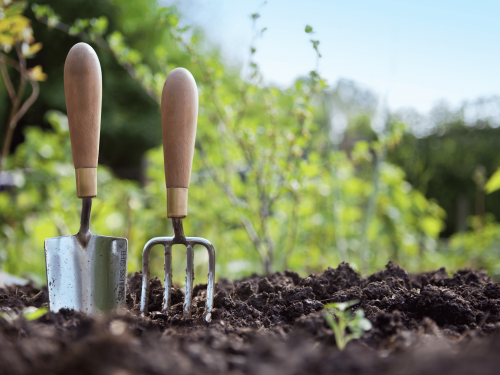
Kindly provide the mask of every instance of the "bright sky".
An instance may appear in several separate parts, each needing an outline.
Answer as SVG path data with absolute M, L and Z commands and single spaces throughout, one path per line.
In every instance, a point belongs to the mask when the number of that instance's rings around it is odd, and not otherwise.
M 423 112 L 428 110 L 437 102 L 444 99 L 456 107 L 464 100 L 471 100 L 481 96 L 500 95 L 500 1 L 422 0 L 407 1 L 371 0 L 310 0 L 306 1 L 288 0 L 269 0 L 261 7 L 263 0 L 177 0 L 180 10 L 186 16 L 184 23 L 194 24 L 204 28 L 211 42 L 220 45 L 228 60 L 247 61 L 252 32 L 250 14 L 257 12 L 261 14 L 256 27 L 268 29 L 256 43 L 257 51 L 255 58 L 267 82 L 289 85 L 297 76 L 306 74 L 315 68 L 316 61 L 310 38 L 320 40 L 320 51 L 323 57 L 320 62 L 319 71 L 331 84 L 340 78 L 351 79 L 383 95 L 387 93 L 389 106 L 393 109 L 411 106 Z M 311 25 L 315 32 L 312 36 L 304 32 L 305 25 Z M 162 3 L 175 3 L 175 0 L 163 0 Z

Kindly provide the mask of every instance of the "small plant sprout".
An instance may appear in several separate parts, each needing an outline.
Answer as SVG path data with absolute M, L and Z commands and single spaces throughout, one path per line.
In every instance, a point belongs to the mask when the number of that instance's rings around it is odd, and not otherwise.
M 12 310 L 8 311 L 0 311 L 0 317 L 6 320 L 9 324 L 13 324 L 15 319 L 18 319 L 21 315 L 27 321 L 35 320 L 39 318 L 48 312 L 48 308 L 44 307 L 38 308 L 32 306 L 26 308 L 19 313 Z
M 337 347 L 342 351 L 350 340 L 360 338 L 364 332 L 370 330 L 372 327 L 371 322 L 365 318 L 364 311 L 361 309 L 357 309 L 353 315 L 347 308 L 359 303 L 359 300 L 353 300 L 342 303 L 331 303 L 326 305 L 324 313 L 325 318 L 333 330 Z M 345 332 L 348 327 L 349 333 Z
M 47 313 L 49 309 L 46 307 L 37 308 L 32 306 L 25 308 L 22 312 L 23 317 L 26 321 L 30 321 L 35 320 L 41 317 Z

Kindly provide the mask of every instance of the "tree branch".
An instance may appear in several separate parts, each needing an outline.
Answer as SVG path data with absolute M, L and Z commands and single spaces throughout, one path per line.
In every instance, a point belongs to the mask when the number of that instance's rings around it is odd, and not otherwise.
M 32 88 L 32 93 L 29 98 L 25 101 L 19 110 L 11 121 L 11 123 L 17 124 L 18 121 L 22 118 L 29 108 L 33 105 L 37 98 L 39 94 L 39 85 L 37 81 L 31 78 L 28 78 L 28 82 L 31 84 Z
M 0 53 L 0 70 L 3 78 L 12 103 L 14 105 L 16 97 L 15 89 L 14 88 L 11 81 L 6 68 L 6 65 L 3 58 L 4 57 L 3 53 Z
M 15 60 L 10 58 L 4 54 L 2 53 L 0 53 L 1 57 L 2 58 L 4 63 L 10 66 L 19 71 L 20 71 L 20 66 L 19 62 Z
M 297 194 L 293 194 L 293 200 L 292 215 L 290 223 L 290 228 L 287 232 L 287 236 L 286 239 L 289 238 L 288 242 L 288 246 L 286 247 L 284 260 L 283 264 L 284 268 L 288 268 L 288 260 L 291 253 L 292 253 L 295 246 L 295 241 L 298 225 L 298 217 L 297 213 L 298 203 L 299 199 Z M 290 233 L 290 236 L 288 236 L 288 233 Z
M 1 172 L 9 151 L 12 138 L 14 130 L 18 122 L 27 111 L 33 104 L 36 100 L 39 94 L 39 85 L 37 81 L 30 78 L 28 80 L 32 86 L 32 93 L 29 98 L 25 101 L 18 111 L 17 108 L 21 102 L 22 96 L 24 92 L 24 88 L 26 80 L 24 77 L 21 77 L 21 81 L 19 91 L 18 89 L 17 97 L 13 106 L 8 127 L 4 142 L 0 159 L 0 172 Z

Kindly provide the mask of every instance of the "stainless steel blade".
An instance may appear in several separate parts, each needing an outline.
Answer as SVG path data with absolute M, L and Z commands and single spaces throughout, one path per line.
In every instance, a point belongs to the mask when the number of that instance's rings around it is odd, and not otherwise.
M 90 315 L 94 315 L 122 307 L 125 303 L 126 293 L 127 251 L 127 240 L 123 238 L 101 236 L 92 234 L 87 247 L 83 248 L 75 235 L 45 239 L 45 249 L 47 280 L 49 294 L 50 310 L 56 312 L 63 308 L 73 309 Z

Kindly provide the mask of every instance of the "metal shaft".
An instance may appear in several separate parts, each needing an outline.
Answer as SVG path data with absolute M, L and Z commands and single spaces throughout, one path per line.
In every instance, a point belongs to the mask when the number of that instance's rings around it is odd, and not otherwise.
M 81 218 L 80 229 L 76 236 L 81 246 L 85 249 L 90 241 L 92 234 L 89 229 L 92 204 L 92 198 L 82 198 L 82 205 Z
M 174 232 L 174 236 L 173 241 L 174 244 L 186 244 L 186 238 L 184 234 L 182 219 L 183 218 L 172 218 L 172 224 Z

